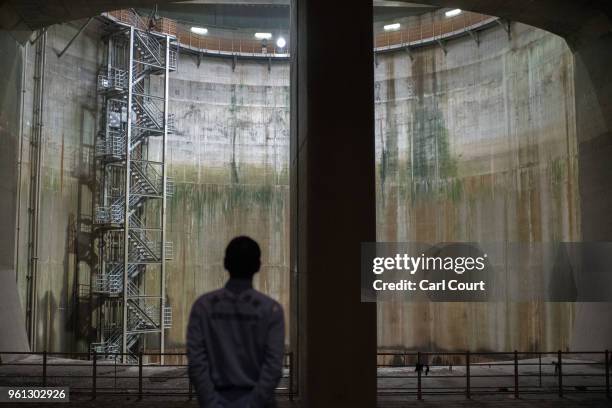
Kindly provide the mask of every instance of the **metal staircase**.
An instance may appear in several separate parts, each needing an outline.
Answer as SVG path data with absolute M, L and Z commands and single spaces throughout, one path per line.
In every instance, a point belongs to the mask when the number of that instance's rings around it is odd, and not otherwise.
M 113 22 L 113 31 L 106 36 L 106 61 L 98 76 L 98 89 L 103 98 L 104 104 L 101 130 L 96 137 L 96 157 L 99 191 L 94 217 L 97 234 L 99 264 L 92 281 L 92 290 L 98 298 L 98 341 L 91 345 L 98 355 L 113 358 L 115 353 L 121 353 L 122 362 L 131 362 L 139 352 L 147 349 L 164 352 L 164 330 L 171 326 L 172 309 L 166 304 L 165 283 L 165 262 L 172 259 L 173 247 L 166 239 L 166 211 L 167 199 L 174 192 L 174 183 L 166 174 L 166 149 L 168 134 L 174 130 L 174 118 L 168 111 L 169 74 L 177 68 L 177 43 L 175 38 L 169 35 L 143 30 L 142 18 L 132 10 L 134 25 Z

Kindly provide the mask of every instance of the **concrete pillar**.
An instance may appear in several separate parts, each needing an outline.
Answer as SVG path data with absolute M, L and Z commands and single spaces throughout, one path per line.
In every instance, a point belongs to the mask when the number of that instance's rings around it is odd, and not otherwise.
M 299 398 L 306 407 L 374 407 L 376 398 L 376 305 L 360 303 L 360 242 L 375 241 L 375 182 L 372 1 L 294 0 L 292 6 L 292 116 L 291 120 L 292 264 L 292 345 L 297 351 Z

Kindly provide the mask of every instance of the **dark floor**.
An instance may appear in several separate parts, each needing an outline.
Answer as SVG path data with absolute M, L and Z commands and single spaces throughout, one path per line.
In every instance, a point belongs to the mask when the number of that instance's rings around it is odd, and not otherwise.
M 612 407 L 612 400 L 608 400 L 601 398 L 595 399 L 582 397 L 576 398 L 563 398 L 563 399 L 552 397 L 545 399 L 539 397 L 536 399 L 507 399 L 503 400 L 497 399 L 480 400 L 476 399 L 466 400 L 434 400 L 395 402 L 387 402 L 379 401 L 378 407 L 383 408 L 408 407 L 421 407 L 425 408 L 429 407 L 460 408 L 466 407 L 489 408 L 497 407 L 508 408 L 514 407 L 525 408 L 561 408 L 578 407 L 595 408 Z
M 511 399 L 470 400 L 442 399 L 418 401 L 414 400 L 396 401 L 389 401 L 379 400 L 378 408 L 412 407 L 419 408 L 439 407 L 450 408 L 474 407 L 479 408 L 509 408 L 513 407 L 524 408 L 563 408 L 578 407 L 595 408 L 612 407 L 612 400 L 579 397 L 557 398 L 552 397 L 548 399 L 521 399 L 517 400 Z M 68 406 L 82 408 L 104 408 L 108 407 L 119 408 L 127 407 L 132 408 L 197 408 L 197 403 L 193 401 L 170 401 L 146 399 L 141 401 L 124 399 L 107 399 L 103 401 L 72 401 Z M 10 407 L 21 408 L 40 407 L 40 404 L 17 403 L 0 404 L 1 408 Z M 279 401 L 279 408 L 298 408 L 299 404 L 286 401 Z

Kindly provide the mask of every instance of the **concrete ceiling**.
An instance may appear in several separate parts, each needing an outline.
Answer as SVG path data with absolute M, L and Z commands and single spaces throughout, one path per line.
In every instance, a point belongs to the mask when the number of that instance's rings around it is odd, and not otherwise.
M 177 0 L 176 3 L 181 4 L 218 4 L 241 5 L 267 5 L 290 6 L 290 0 Z M 373 0 L 374 7 L 383 7 L 424 8 L 428 8 L 432 6 L 422 4 L 400 1 Z
M 289 12 L 290 0 L 180 0 L 179 2 L 160 5 L 158 9 L 158 15 L 189 24 L 207 27 L 215 27 L 235 29 L 260 29 L 289 31 Z M 374 0 L 374 22 L 383 21 L 418 15 L 438 9 L 438 7 L 398 1 Z M 140 12 L 148 13 L 147 9 Z
M 145 13 L 150 13 L 153 7 L 158 3 L 158 15 L 168 17 L 188 24 L 237 29 L 262 29 L 287 31 L 289 23 L 289 7 L 292 0 L 123 0 L 96 0 L 88 1 L 66 0 L 0 0 L 0 28 L 29 32 L 44 26 L 95 15 L 101 12 L 120 8 L 133 7 Z M 374 21 L 382 21 L 422 14 L 436 9 L 439 7 L 402 1 L 373 0 L 374 10 Z
M 430 0 L 422 0 L 423 4 L 440 7 L 456 7 L 480 13 L 502 17 L 514 21 L 518 21 L 542 28 L 565 37 L 571 44 L 610 34 L 612 30 L 612 2 L 608 0 Z M 46 25 L 92 16 L 108 10 L 130 7 L 151 8 L 157 3 L 168 4 L 178 2 L 171 0 L 92 0 L 87 1 L 77 0 L 0 0 L 0 28 L 14 30 L 36 29 Z M 218 6 L 230 0 L 219 0 L 213 4 L 208 0 L 208 5 Z M 282 0 L 268 0 L 268 6 L 280 6 L 276 3 Z

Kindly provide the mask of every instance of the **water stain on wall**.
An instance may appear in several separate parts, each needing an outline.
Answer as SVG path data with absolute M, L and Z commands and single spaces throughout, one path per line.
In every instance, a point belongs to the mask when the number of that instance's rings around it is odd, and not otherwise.
M 517 23 L 510 43 L 499 29 L 485 31 L 480 48 L 468 39 L 449 42 L 446 53 L 437 47 L 424 48 L 413 53 L 413 60 L 403 53 L 381 55 L 375 75 L 378 165 L 377 190 L 377 240 L 382 241 L 444 242 L 455 241 L 505 242 L 552 242 L 580 240 L 576 210 L 579 206 L 576 191 L 576 141 L 573 102 L 571 53 L 562 39 Z M 534 301 L 521 303 L 383 303 L 378 305 L 378 344 L 385 349 L 458 350 L 565 349 L 572 339 L 573 309 L 571 304 Z M 506 276 L 509 281 L 529 281 L 528 271 L 519 271 L 519 276 Z
M 238 69 L 232 70 L 231 61 L 209 58 L 202 59 L 199 69 L 194 59 L 187 55 L 182 55 L 180 72 L 174 74 L 170 85 L 176 92 L 170 102 L 171 110 L 185 120 L 178 122 L 179 132 L 171 137 L 169 144 L 169 171 L 176 184 L 176 191 L 169 203 L 168 222 L 169 238 L 174 244 L 176 259 L 166 264 L 169 278 L 167 289 L 169 301 L 173 308 L 173 326 L 168 333 L 168 347 L 183 350 L 188 316 L 192 303 L 200 294 L 222 286 L 228 276 L 222 265 L 225 246 L 233 236 L 244 234 L 252 236 L 262 247 L 262 267 L 255 279 L 255 286 L 281 302 L 289 319 L 289 241 L 288 128 L 289 106 L 288 68 L 287 64 L 273 65 L 282 81 L 276 86 L 270 82 L 267 64 L 251 61 L 241 61 Z
M 383 55 L 375 72 L 377 175 L 377 238 L 381 241 L 568 241 L 580 239 L 572 55 L 562 39 L 516 23 L 511 43 L 500 27 L 482 33 L 480 48 L 468 39 L 449 42 L 447 55 L 435 47 L 419 49 L 413 62 L 404 52 Z M 227 278 L 222 262 L 225 245 L 234 235 L 249 234 L 262 246 L 263 264 L 255 284 L 289 309 L 289 64 L 275 62 L 270 73 L 266 62 L 242 61 L 234 72 L 229 61 L 204 57 L 198 67 L 196 57 L 181 55 L 180 71 L 172 74 L 170 108 L 177 118 L 177 132 L 169 138 L 169 173 L 177 186 L 168 208 L 168 239 L 174 242 L 175 259 L 167 263 L 168 302 L 173 308 L 173 325 L 167 336 L 169 349 L 183 350 L 189 308 L 198 295 L 222 286 Z M 50 102 L 61 108 L 49 114 L 47 139 L 42 233 L 44 276 L 41 281 L 40 343 L 47 341 L 44 331 L 54 335 L 53 350 L 88 348 L 84 339 L 92 334 L 83 329 L 74 341 L 72 317 L 79 307 L 68 300 L 95 263 L 95 255 L 85 248 L 87 220 L 91 215 L 92 162 L 88 162 L 97 128 L 89 107 L 96 106 L 96 74 L 102 51 L 97 49 L 99 33 L 89 31 L 79 38 L 61 60 L 49 57 Z M 527 303 L 451 304 L 383 304 L 378 307 L 379 347 L 439 350 L 562 349 L 568 345 L 573 331 L 573 309 L 569 304 L 536 302 Z M 66 250 L 75 224 L 80 256 Z M 70 28 L 58 26 L 52 30 L 64 44 L 71 35 Z M 20 290 L 24 293 L 25 267 L 20 267 Z M 28 253 L 23 239 L 19 254 Z M 25 178 L 21 189 L 28 191 Z

